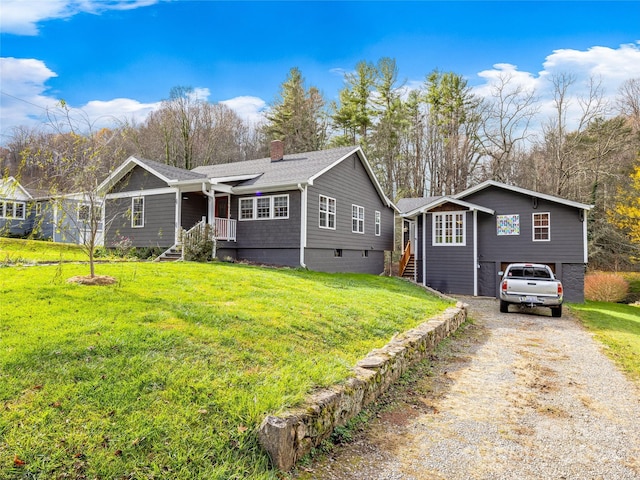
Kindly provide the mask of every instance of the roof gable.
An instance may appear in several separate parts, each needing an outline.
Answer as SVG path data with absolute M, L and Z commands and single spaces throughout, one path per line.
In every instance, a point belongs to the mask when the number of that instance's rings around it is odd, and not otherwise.
M 33 198 L 31 194 L 30 194 L 14 177 L 10 176 L 6 178 L 0 178 L 0 197 L 8 199 L 21 200 L 29 200 Z
M 195 172 L 164 164 L 156 161 L 145 159 L 141 159 L 131 155 L 127 160 L 109 175 L 98 187 L 98 191 L 102 194 L 107 192 L 112 188 L 131 171 L 137 166 L 147 171 L 169 185 L 179 182 L 189 180 L 189 181 L 206 180 L 205 176 Z
M 490 187 L 495 187 L 525 195 L 531 196 L 580 209 L 589 210 L 593 208 L 593 205 L 588 205 L 554 196 L 533 191 L 515 186 L 509 185 L 492 180 L 488 180 L 457 194 L 453 198 L 462 199 L 472 194 Z

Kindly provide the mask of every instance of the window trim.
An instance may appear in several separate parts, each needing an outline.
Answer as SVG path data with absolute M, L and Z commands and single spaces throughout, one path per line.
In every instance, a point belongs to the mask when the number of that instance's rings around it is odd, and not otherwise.
M 77 207 L 77 221 L 80 222 L 88 223 L 89 222 L 91 218 L 90 213 L 90 205 L 86 203 L 79 203 Z M 86 218 L 82 218 L 81 213 L 86 207 Z
M 131 228 L 144 228 L 145 222 L 145 196 L 140 196 L 138 197 L 132 197 L 131 210 Z M 141 210 L 139 215 L 136 215 L 135 205 L 137 201 L 141 202 Z
M 365 208 L 356 204 L 352 204 L 352 233 L 365 234 Z M 354 226 L 358 228 L 354 230 Z
M 381 212 L 379 211 L 375 211 L 375 235 L 377 236 L 381 236 Z
M 550 212 L 533 212 L 532 215 L 532 242 L 547 242 L 551 241 L 551 223 Z M 547 221 L 546 226 L 536 226 L 536 215 L 546 215 Z M 536 238 L 536 229 L 541 229 L 539 230 L 546 231 L 546 238 Z
M 432 246 L 446 246 L 459 247 L 466 246 L 466 211 L 448 211 L 444 212 L 434 212 L 432 215 Z M 458 221 L 457 217 L 461 216 L 462 223 L 461 230 L 461 241 L 458 241 L 457 228 L 452 225 L 451 242 L 446 241 L 447 237 L 446 216 L 452 216 L 452 223 L 453 221 L 456 225 Z M 445 223 L 442 226 L 443 232 L 442 237 L 442 241 L 439 242 L 437 233 L 438 229 L 438 219 L 443 218 Z
M 276 195 L 245 197 L 240 197 L 238 204 L 238 221 L 275 220 L 289 219 L 290 203 L 289 194 L 276 194 Z M 286 206 L 279 206 L 279 209 L 286 208 L 286 215 L 276 215 L 275 198 L 286 198 Z M 258 216 L 259 214 L 258 206 L 259 200 L 268 200 L 268 216 Z M 251 203 L 251 216 L 247 217 L 243 216 L 243 204 L 247 204 Z
M 319 197 L 319 228 L 332 230 L 336 230 L 337 218 L 337 202 L 335 198 L 320 194 Z M 322 225 L 322 220 L 323 216 L 325 219 L 325 225 Z M 330 218 L 333 218 L 333 226 L 331 226 Z M 331 202 L 333 205 L 333 212 L 330 208 Z M 322 209 L 323 205 L 325 205 L 325 210 Z M 323 203 L 323 199 L 325 200 Z
M 35 215 L 37 216 L 41 216 L 42 214 L 42 202 L 36 202 L 35 207 Z
M 0 200 L 0 218 L 10 220 L 25 220 L 26 216 L 26 202 L 11 200 Z M 16 211 L 19 204 L 21 207 L 21 216 L 16 216 Z M 7 212 L 10 205 L 11 211 L 11 216 L 7 216 Z

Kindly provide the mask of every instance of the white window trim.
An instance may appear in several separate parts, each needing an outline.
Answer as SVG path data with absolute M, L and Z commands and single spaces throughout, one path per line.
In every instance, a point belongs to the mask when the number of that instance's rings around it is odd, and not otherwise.
M 352 233 L 365 234 L 365 208 L 356 204 L 352 204 Z M 357 223 L 358 229 L 355 231 L 353 227 L 354 219 Z M 357 216 L 354 216 L 354 208 L 355 206 Z M 360 218 L 360 211 L 362 214 L 362 218 Z
M 534 212 L 531 217 L 532 221 L 532 242 L 547 242 L 551 241 L 551 219 L 550 212 Z M 548 225 L 545 227 L 535 227 L 535 215 L 547 215 L 548 221 Z M 546 228 L 548 234 L 546 239 L 536 239 L 535 234 L 536 228 Z
M 379 211 L 375 211 L 375 235 L 377 236 L 381 236 L 381 212 Z
M 319 195 L 319 228 L 332 230 L 336 230 L 337 220 L 337 202 L 335 198 L 329 197 L 325 195 Z M 326 226 L 321 225 L 320 220 L 324 215 L 326 219 Z M 333 201 L 334 209 L 332 213 L 329 208 L 330 201 Z M 323 200 L 325 198 L 326 210 L 321 210 L 323 204 Z M 333 215 L 333 226 L 330 226 L 329 218 Z
M 466 246 L 466 211 L 449 211 L 445 212 L 432 213 L 432 246 L 448 246 L 455 247 Z M 452 234 L 452 238 L 453 242 L 437 242 L 436 228 L 437 222 L 437 218 L 441 217 L 449 215 L 454 216 L 453 220 L 455 223 L 457 215 L 461 215 L 462 219 L 462 242 L 456 242 L 455 230 Z M 443 239 L 445 239 L 447 235 L 443 235 Z
M 144 228 L 145 222 L 145 197 L 132 197 L 131 204 L 131 228 Z M 140 225 L 136 225 L 135 220 L 136 218 L 134 206 L 136 200 L 142 200 L 142 208 L 140 216 L 138 217 L 141 220 Z
M 77 211 L 77 221 L 80 222 L 89 222 L 90 220 L 90 205 L 85 203 L 80 203 L 82 204 L 78 204 Z M 84 219 L 82 218 L 81 217 L 81 212 L 84 206 L 87 210 L 87 217 L 89 217 Z
M 40 216 L 42 213 L 42 202 L 36 202 L 35 207 L 35 212 L 36 216 Z
M 238 204 L 238 221 L 275 220 L 279 220 L 288 219 L 290 214 L 290 207 L 289 194 L 278 194 L 278 195 L 246 197 L 240 198 Z M 275 209 L 274 204 L 275 198 L 280 198 L 284 196 L 287 200 L 286 209 L 287 207 L 287 216 L 275 216 Z M 269 199 L 269 217 L 258 217 L 258 211 L 257 207 L 258 199 Z M 242 218 L 242 202 L 252 201 L 252 214 L 251 218 Z
M 2 200 L 2 205 L 0 209 L 0 218 L 12 220 L 24 220 L 26 212 L 26 203 L 21 201 L 9 200 Z M 18 205 L 22 205 L 22 215 L 18 217 L 15 215 Z M 11 206 L 11 210 L 12 212 L 10 217 L 6 215 L 9 205 Z

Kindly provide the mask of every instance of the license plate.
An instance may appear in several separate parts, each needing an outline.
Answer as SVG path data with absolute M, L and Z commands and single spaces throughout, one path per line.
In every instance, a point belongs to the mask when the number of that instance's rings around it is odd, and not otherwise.
M 538 301 L 537 297 L 533 296 L 528 296 L 524 297 L 521 297 L 521 302 L 528 303 L 537 303 Z

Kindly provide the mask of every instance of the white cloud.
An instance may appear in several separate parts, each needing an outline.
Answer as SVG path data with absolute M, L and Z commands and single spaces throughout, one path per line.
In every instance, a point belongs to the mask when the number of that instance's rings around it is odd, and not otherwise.
M 38 23 L 46 20 L 67 18 L 82 12 L 97 14 L 103 11 L 110 10 L 126 10 L 153 5 L 160 0 L 1 0 L 0 5 L 0 32 L 21 35 L 38 35 Z
M 574 80 L 567 93 L 569 128 L 575 128 L 581 113 L 579 101 L 588 98 L 592 80 L 600 86 L 604 101 L 613 106 L 620 85 L 627 79 L 640 78 L 640 41 L 633 44 L 624 44 L 617 48 L 595 46 L 585 50 L 559 49 L 547 56 L 542 64 L 542 70 L 536 73 L 521 71 L 514 65 L 501 63 L 495 65 L 491 69 L 477 73 L 482 82 L 474 87 L 474 93 L 485 98 L 490 96 L 492 87 L 501 76 L 509 75 L 512 87 L 521 86 L 528 91 L 534 89 L 539 100 L 540 111 L 538 117 L 539 122 L 544 122 L 554 113 L 553 98 L 553 85 L 551 81 L 554 75 L 569 74 Z
M 2 75 L 2 92 L 0 96 L 1 122 L 0 143 L 9 140 L 14 128 L 20 126 L 31 128 L 39 128 L 48 123 L 47 113 L 54 111 L 59 102 L 48 90 L 45 82 L 58 75 L 47 67 L 43 61 L 36 59 L 21 59 L 10 57 L 0 58 L 0 71 Z M 89 121 L 94 128 L 112 126 L 119 121 L 132 120 L 143 121 L 150 112 L 158 107 L 161 103 L 142 103 L 137 100 L 122 98 L 105 101 L 93 100 L 83 106 L 69 105 L 70 108 L 75 110 Z
M 258 97 L 250 96 L 241 96 L 222 101 L 219 103 L 226 105 L 237 113 L 241 118 L 250 122 L 256 124 L 264 120 L 264 113 L 268 104 L 264 100 Z

